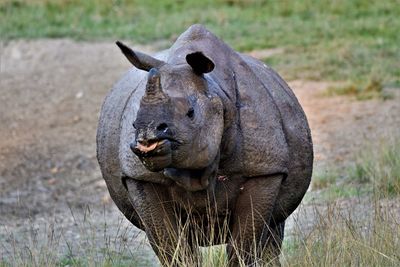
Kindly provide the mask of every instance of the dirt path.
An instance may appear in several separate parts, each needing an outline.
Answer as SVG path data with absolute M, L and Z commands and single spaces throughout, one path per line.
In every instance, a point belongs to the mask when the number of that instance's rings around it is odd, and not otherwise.
M 130 66 L 112 42 L 98 43 L 85 43 L 66 40 L 40 40 L 36 41 L 15 41 L 8 43 L 0 42 L 0 236 L 0 256 L 5 257 L 12 252 L 13 248 L 26 245 L 25 233 L 51 227 L 62 233 L 62 238 L 74 244 L 78 242 L 81 247 L 86 246 L 77 232 L 90 231 L 97 233 L 93 242 L 97 246 L 102 241 L 104 228 L 98 226 L 108 223 L 110 237 L 117 237 L 120 227 L 127 227 L 133 232 L 138 232 L 124 221 L 110 199 L 99 171 L 95 156 L 95 137 L 98 114 L 102 101 L 112 85 Z M 383 102 L 379 100 L 359 102 L 343 97 L 320 98 L 319 94 L 329 85 L 323 82 L 292 81 L 290 84 L 303 106 L 311 125 L 316 155 L 316 168 L 321 168 L 329 164 L 347 165 L 366 141 L 374 142 L 400 129 L 400 103 L 398 94 L 394 99 Z M 85 220 L 93 223 L 83 230 L 79 229 L 78 222 Z M 136 47 L 142 51 L 150 51 L 151 47 Z M 60 246 L 60 250 L 67 249 L 65 244 Z M 137 243 L 137 240 L 131 240 L 127 244 Z M 39 242 L 47 243 L 46 238 Z

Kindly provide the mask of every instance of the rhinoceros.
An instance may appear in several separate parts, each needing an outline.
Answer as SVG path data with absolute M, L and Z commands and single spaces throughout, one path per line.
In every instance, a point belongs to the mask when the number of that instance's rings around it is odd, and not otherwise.
M 115 85 L 104 101 L 100 116 L 97 134 L 97 158 L 111 197 L 123 214 L 137 227 L 144 230 L 156 254 L 163 265 L 191 265 L 176 251 L 186 249 L 193 255 L 197 255 L 198 247 L 225 243 L 230 266 L 259 264 L 268 259 L 278 259 L 284 234 L 285 220 L 299 205 L 310 184 L 313 162 L 313 149 L 310 131 L 306 117 L 294 94 L 282 78 L 264 63 L 247 55 L 236 52 L 202 25 L 193 25 L 184 32 L 169 49 L 152 56 L 132 50 L 121 42 L 116 42 L 122 52 L 135 68 L 130 69 Z

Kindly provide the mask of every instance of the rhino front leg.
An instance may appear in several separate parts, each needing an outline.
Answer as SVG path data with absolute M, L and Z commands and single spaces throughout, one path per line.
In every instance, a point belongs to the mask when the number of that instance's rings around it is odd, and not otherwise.
M 275 176 L 260 177 L 252 178 L 243 184 L 241 191 L 236 203 L 233 220 L 232 229 L 232 237 L 227 247 L 229 262 L 230 266 L 261 266 L 267 263 L 272 263 L 271 260 L 279 255 L 280 251 L 277 252 L 276 243 L 279 247 L 282 241 L 275 242 L 271 242 L 271 238 L 275 238 L 278 236 L 284 236 L 280 232 L 282 224 L 276 224 L 272 222 L 272 212 L 274 208 L 279 190 L 283 179 L 283 175 L 273 175 Z M 275 263 L 279 263 L 279 259 L 274 259 Z M 280 225 L 276 228 L 274 225 Z
M 179 241 L 179 237 L 182 239 L 182 234 L 180 234 L 176 212 L 173 201 L 169 196 L 165 186 L 131 179 L 127 179 L 126 184 L 128 189 L 131 202 L 138 214 L 144 226 L 146 234 L 152 247 L 163 266 L 177 266 L 184 260 L 176 252 L 179 244 L 185 246 L 185 239 Z

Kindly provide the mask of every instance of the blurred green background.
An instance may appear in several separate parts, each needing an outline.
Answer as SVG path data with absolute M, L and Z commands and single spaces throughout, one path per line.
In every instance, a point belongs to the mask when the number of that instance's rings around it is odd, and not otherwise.
M 192 24 L 200 22 L 238 51 L 246 51 L 279 48 L 278 52 L 264 59 L 267 63 L 276 69 L 288 80 L 299 79 L 351 82 L 362 87 L 377 80 L 385 87 L 400 87 L 400 0 L 383 0 L 379 1 L 359 0 L 296 0 L 268 0 L 201 0 L 176 1 L 170 0 L 133 0 L 84 0 L 34 0 L 30 1 L 10 0 L 0 0 L 0 35 L 2 40 L 22 38 L 59 38 L 66 37 L 81 40 L 108 40 L 123 39 L 142 44 L 155 44 L 158 49 L 169 46 L 177 36 Z

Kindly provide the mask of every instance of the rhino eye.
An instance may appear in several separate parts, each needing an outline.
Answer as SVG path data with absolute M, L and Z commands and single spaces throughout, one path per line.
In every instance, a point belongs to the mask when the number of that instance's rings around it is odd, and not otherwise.
M 193 119 L 194 115 L 194 109 L 192 108 L 190 108 L 187 113 L 187 114 L 185 115 L 191 119 Z

